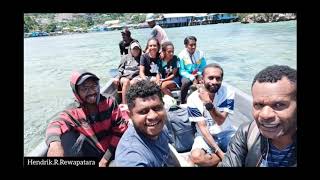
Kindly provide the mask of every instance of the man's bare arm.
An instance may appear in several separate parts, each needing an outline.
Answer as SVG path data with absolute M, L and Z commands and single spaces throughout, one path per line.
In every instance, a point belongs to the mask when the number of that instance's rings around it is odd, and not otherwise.
M 223 151 L 221 150 L 213 138 L 208 129 L 205 121 L 201 121 L 197 122 L 197 123 L 202 134 L 204 138 L 204 139 L 212 148 L 216 149 L 216 152 L 215 153 L 221 158 L 219 159 L 223 159 L 224 155 Z

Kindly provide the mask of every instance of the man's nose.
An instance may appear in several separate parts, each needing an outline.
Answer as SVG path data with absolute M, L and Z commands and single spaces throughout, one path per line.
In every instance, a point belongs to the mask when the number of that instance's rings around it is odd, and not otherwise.
M 147 118 L 150 119 L 155 119 L 158 115 L 154 110 L 150 109 L 147 115 Z
M 87 91 L 88 94 L 93 93 L 95 93 L 98 87 L 89 87 Z
M 273 109 L 269 106 L 264 106 L 261 110 L 259 114 L 260 118 L 264 120 L 266 120 L 273 119 L 274 117 L 274 113 Z
M 211 81 L 212 84 L 218 84 L 219 83 L 216 78 L 213 78 Z

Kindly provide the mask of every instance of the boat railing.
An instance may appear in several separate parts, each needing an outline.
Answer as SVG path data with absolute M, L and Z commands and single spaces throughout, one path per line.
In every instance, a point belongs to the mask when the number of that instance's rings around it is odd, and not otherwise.
M 234 104 L 234 112 L 233 114 L 229 114 L 227 118 L 231 119 L 231 123 L 236 130 L 241 124 L 245 122 L 249 122 L 253 120 L 252 111 L 251 112 L 252 102 L 252 96 L 249 95 L 245 93 L 239 89 L 233 86 L 226 82 L 223 82 L 224 85 L 227 86 L 235 91 Z

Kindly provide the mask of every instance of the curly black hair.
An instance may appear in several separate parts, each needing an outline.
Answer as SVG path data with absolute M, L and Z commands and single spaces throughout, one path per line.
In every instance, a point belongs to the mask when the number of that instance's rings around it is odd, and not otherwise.
M 286 77 L 294 84 L 296 84 L 297 79 L 296 70 L 288 66 L 284 65 L 271 65 L 273 66 L 269 66 L 262 70 L 255 76 L 251 86 L 252 88 L 254 84 L 257 80 L 260 83 L 264 82 L 268 82 L 273 83 L 277 82 L 277 81 L 282 79 L 282 77 Z
M 130 87 L 127 92 L 126 96 L 127 100 L 128 108 L 131 109 L 135 106 L 135 99 L 138 98 L 143 98 L 155 95 L 157 95 L 162 103 L 163 103 L 162 97 L 163 95 L 160 88 L 156 83 L 148 81 L 149 80 L 141 80 L 143 81 L 138 81 L 138 82 L 130 86 Z

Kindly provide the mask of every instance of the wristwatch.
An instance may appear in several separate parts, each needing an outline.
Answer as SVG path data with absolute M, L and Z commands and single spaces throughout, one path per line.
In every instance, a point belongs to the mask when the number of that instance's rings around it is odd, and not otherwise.
M 208 111 L 210 111 L 216 108 L 214 106 L 213 103 L 209 103 L 211 102 L 207 103 L 204 105 Z

